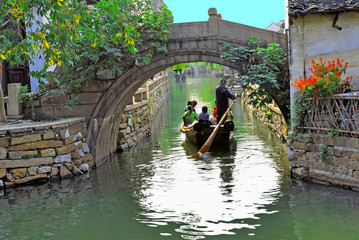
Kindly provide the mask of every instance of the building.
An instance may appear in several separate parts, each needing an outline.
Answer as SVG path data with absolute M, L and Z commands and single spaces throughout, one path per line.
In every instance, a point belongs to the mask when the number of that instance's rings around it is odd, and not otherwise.
M 290 70 L 292 78 L 304 77 L 309 75 L 308 69 L 311 65 L 311 59 L 317 60 L 322 57 L 324 61 L 334 60 L 338 58 L 343 59 L 349 63 L 349 67 L 346 75 L 353 76 L 354 89 L 359 89 L 359 15 L 359 0 L 287 0 L 286 5 L 286 29 L 288 29 L 289 51 L 289 58 Z M 297 90 L 291 86 L 291 105 L 294 105 L 294 95 Z
M 278 22 L 273 22 L 268 26 L 265 28 L 267 30 L 281 33 L 285 33 L 285 22 L 286 21 L 282 20 Z

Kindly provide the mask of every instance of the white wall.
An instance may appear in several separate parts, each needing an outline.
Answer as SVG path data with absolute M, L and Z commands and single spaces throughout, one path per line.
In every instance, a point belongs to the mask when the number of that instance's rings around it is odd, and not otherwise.
M 294 79 L 300 77 L 309 76 L 308 66 L 310 68 L 312 59 L 318 60 L 322 56 L 323 61 L 334 60 L 337 58 L 343 59 L 349 63 L 349 67 L 346 76 L 353 75 L 354 89 L 359 89 L 359 12 L 340 13 L 337 25 L 343 27 L 341 31 L 332 27 L 333 21 L 335 14 L 324 15 L 322 14 L 315 14 L 303 16 L 290 17 L 292 24 L 289 25 L 289 31 L 290 44 L 289 48 L 290 58 L 290 67 L 291 75 Z M 295 89 L 291 86 L 291 104 L 293 107 Z

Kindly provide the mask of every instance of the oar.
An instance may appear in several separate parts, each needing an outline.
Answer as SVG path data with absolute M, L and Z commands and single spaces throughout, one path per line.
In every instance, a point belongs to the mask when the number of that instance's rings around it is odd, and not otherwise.
M 220 121 L 215 128 L 207 140 L 201 148 L 198 153 L 192 156 L 192 158 L 197 158 L 201 156 L 208 151 L 212 143 L 213 142 L 216 135 L 219 130 L 220 126 L 224 120 L 226 118 L 227 114 L 230 110 L 234 104 L 236 100 L 236 98 L 226 111 L 222 117 Z

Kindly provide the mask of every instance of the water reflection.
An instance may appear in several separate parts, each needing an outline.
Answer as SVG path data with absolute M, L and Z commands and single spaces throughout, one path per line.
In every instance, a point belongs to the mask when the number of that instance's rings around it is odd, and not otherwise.
M 208 88 L 215 80 L 209 78 L 190 80 L 181 89 L 173 85 L 171 100 L 163 105 L 163 112 L 159 112 L 152 136 L 135 148 L 111 158 L 89 174 L 76 178 L 35 187 L 30 186 L 7 190 L 0 198 L 0 239 L 32 239 L 61 240 L 65 239 L 108 240 L 211 239 L 215 240 L 232 239 L 304 239 L 356 239 L 359 232 L 356 222 L 359 220 L 358 193 L 340 189 L 297 182 L 291 182 L 288 173 L 288 164 L 285 145 L 279 140 L 265 127 L 244 113 L 240 105 L 236 105 L 234 111 L 237 130 L 234 137 L 237 143 L 232 149 L 223 151 L 211 151 L 204 159 L 194 160 L 189 157 L 199 149 L 186 145 L 183 135 L 178 131 L 181 121 L 178 117 L 178 112 L 182 111 L 185 100 L 194 98 L 196 89 Z M 208 93 L 200 100 L 206 104 L 213 102 Z

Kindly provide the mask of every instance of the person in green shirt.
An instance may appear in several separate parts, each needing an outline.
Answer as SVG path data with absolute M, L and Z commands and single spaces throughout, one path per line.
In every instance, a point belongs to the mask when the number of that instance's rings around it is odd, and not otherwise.
M 187 108 L 187 110 L 183 115 L 184 125 L 187 126 L 191 125 L 194 121 L 198 120 L 198 115 L 193 110 L 193 108 L 190 104 Z

